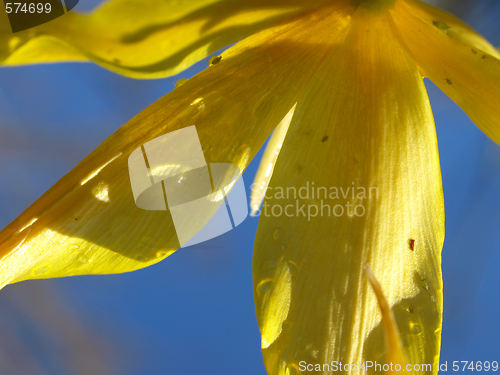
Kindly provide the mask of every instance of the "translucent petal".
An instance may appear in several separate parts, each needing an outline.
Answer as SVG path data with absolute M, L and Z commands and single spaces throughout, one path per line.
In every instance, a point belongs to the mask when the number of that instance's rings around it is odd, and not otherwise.
M 92 61 L 106 68 L 125 75 L 138 78 L 153 78 L 169 76 L 180 72 L 210 54 L 251 34 L 292 17 L 307 7 L 315 7 L 325 0 L 314 0 L 309 2 L 276 0 L 269 1 L 259 0 L 242 1 L 236 0 L 112 0 L 105 3 L 90 14 L 79 14 L 73 11 L 40 26 L 12 34 L 4 14 L 0 20 L 0 62 L 6 66 L 66 61 Z
M 199 166 L 205 163 L 229 163 L 243 170 L 261 147 L 272 131 L 293 106 L 305 86 L 329 49 L 329 30 L 331 26 L 325 19 L 313 14 L 302 19 L 261 32 L 244 40 L 222 54 L 220 61 L 189 80 L 139 114 L 110 137 L 53 187 L 0 233 L 0 286 L 25 279 L 76 275 L 126 272 L 153 264 L 174 252 L 180 246 L 171 211 L 153 205 L 164 198 L 161 190 L 153 191 L 159 200 L 150 200 L 141 194 L 141 183 L 149 190 L 149 180 L 136 177 L 147 175 L 154 179 L 176 170 L 180 177 L 189 177 L 186 164 Z M 150 146 L 181 129 L 185 130 L 195 126 L 201 150 L 196 149 L 196 142 L 188 143 L 197 152 L 191 152 L 186 143 L 176 145 L 173 153 L 178 159 L 180 154 L 191 156 L 186 162 L 158 163 L 163 154 L 151 157 Z M 202 211 L 200 217 L 193 217 L 194 232 L 214 215 L 215 209 Z M 309 28 L 313 19 L 315 23 L 311 33 Z
M 500 72 L 500 61 L 498 52 L 485 40 L 469 29 L 461 22 L 450 15 L 429 6 L 413 1 L 406 2 L 399 2 L 393 11 L 393 20 L 405 45 L 414 57 L 424 75 L 428 77 L 465 111 L 472 121 L 494 141 L 500 144 Z
M 410 363 L 437 363 L 439 354 L 442 306 L 441 252 L 444 235 L 444 211 L 437 143 L 433 117 L 425 88 L 417 67 L 393 32 L 389 18 L 359 9 L 353 16 L 348 34 L 344 28 L 331 38 L 339 44 L 324 61 L 304 95 L 299 101 L 283 147 L 278 158 L 261 213 L 254 254 L 254 284 L 257 318 L 261 330 L 264 361 L 269 374 L 299 374 L 301 360 L 310 363 L 357 363 L 369 360 L 383 362 L 389 357 L 385 350 L 383 325 L 378 303 L 363 274 L 363 265 L 368 264 L 377 276 L 397 323 Z
M 265 196 L 274 168 L 276 162 L 280 151 L 287 134 L 288 128 L 293 117 L 296 106 L 291 109 L 274 130 L 262 157 L 252 188 L 250 205 L 252 215 L 256 215 L 260 208 Z

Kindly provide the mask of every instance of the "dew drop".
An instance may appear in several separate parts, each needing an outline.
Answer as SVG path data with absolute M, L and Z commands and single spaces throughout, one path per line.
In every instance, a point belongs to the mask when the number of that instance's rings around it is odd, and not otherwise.
M 408 305 L 405 307 L 405 311 L 410 314 L 413 314 L 414 310 L 414 309 L 412 305 Z
M 209 65 L 215 65 L 219 63 L 222 59 L 222 56 L 218 55 L 214 55 L 216 56 L 212 56 L 209 61 Z
M 424 287 L 426 291 L 429 291 L 430 290 L 430 286 L 428 282 L 426 281 L 428 280 L 424 280 Z
M 411 322 L 409 324 L 410 332 L 415 335 L 420 335 L 422 332 L 422 328 L 419 323 Z
M 256 288 L 257 296 L 260 297 L 261 297 L 270 292 L 273 282 L 274 281 L 270 278 L 267 278 L 262 280 L 257 284 Z
M 196 99 L 189 105 L 196 108 L 197 110 L 202 111 L 204 110 L 206 106 L 205 102 L 203 98 L 200 97 Z
M 86 254 L 80 254 L 77 259 L 78 262 L 82 264 L 87 264 L 91 263 L 91 258 Z
M 319 351 L 315 346 L 313 343 L 306 345 L 305 350 L 306 353 L 316 360 L 319 358 Z
M 157 258 L 165 258 L 171 255 L 176 251 L 172 250 L 159 250 L 161 251 L 157 251 L 155 255 L 156 255 Z
M 429 282 L 426 278 L 421 275 L 417 273 L 418 277 L 418 278 L 420 281 L 421 285 L 420 285 L 422 289 L 426 290 L 429 294 L 431 288 Z

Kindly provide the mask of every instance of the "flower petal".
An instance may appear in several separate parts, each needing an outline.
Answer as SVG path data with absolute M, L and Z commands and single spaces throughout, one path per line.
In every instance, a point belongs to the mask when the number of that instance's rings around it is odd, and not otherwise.
M 125 272 L 144 267 L 159 261 L 175 251 L 179 245 L 172 217 L 169 212 L 161 210 L 151 211 L 140 209 L 136 204 L 129 174 L 130 156 L 135 155 L 142 159 L 143 171 L 149 169 L 150 177 L 155 178 L 155 168 L 160 172 L 173 167 L 165 163 L 147 166 L 141 153 L 150 154 L 145 144 L 171 132 L 195 125 L 206 163 L 230 163 L 243 170 L 261 147 L 269 135 L 296 102 L 300 92 L 328 50 L 328 30 L 331 24 L 311 14 L 304 19 L 269 29 L 248 38 L 227 50 L 218 63 L 185 82 L 173 91 L 146 109 L 117 131 L 13 222 L 0 233 L 0 287 L 8 283 L 33 278 L 43 278 L 84 274 L 96 274 Z M 214 205 L 212 210 L 208 209 L 191 218 L 194 233 L 209 220 L 219 205 Z M 316 24 L 312 34 L 305 32 L 304 24 L 310 25 L 313 16 Z M 179 163 L 180 177 L 184 176 L 183 165 Z
M 270 1 L 256 0 L 247 1 L 225 0 L 166 0 L 111 0 L 89 14 L 80 14 L 71 12 L 52 21 L 31 29 L 13 34 L 10 31 L 5 18 L 0 26 L 0 63 L 9 66 L 14 65 L 66 61 L 84 61 L 89 60 L 118 73 L 137 78 L 152 78 L 169 76 L 178 73 L 210 54 L 264 28 L 290 18 L 305 8 L 314 6 L 325 1 L 315 0 L 306 4 L 297 0 L 293 1 L 275 0 Z
M 428 77 L 465 111 L 474 123 L 494 141 L 500 144 L 500 72 L 500 56 L 495 48 L 461 22 L 452 16 L 427 5 L 415 1 L 399 2 L 393 13 L 393 20 L 404 43 L 419 65 L 424 75 Z
M 254 287 L 258 322 L 261 330 L 264 361 L 269 374 L 298 374 L 306 363 L 330 363 L 337 360 L 348 364 L 387 359 L 380 310 L 363 274 L 363 265 L 368 263 L 379 279 L 396 319 L 410 363 L 437 363 L 439 353 L 442 307 L 441 251 L 444 237 L 444 211 L 437 142 L 433 118 L 423 80 L 415 64 L 393 32 L 388 16 L 375 16 L 360 8 L 353 16 L 349 34 L 324 62 L 304 96 L 299 101 L 276 165 L 261 213 L 254 254 Z M 324 370 L 314 373 L 327 374 L 332 372 Z
M 291 109 L 274 130 L 272 135 L 268 142 L 261 160 L 256 176 L 252 185 L 251 199 L 250 201 L 251 215 L 255 216 L 260 209 L 272 175 L 276 161 L 278 157 L 295 110 L 296 106 Z

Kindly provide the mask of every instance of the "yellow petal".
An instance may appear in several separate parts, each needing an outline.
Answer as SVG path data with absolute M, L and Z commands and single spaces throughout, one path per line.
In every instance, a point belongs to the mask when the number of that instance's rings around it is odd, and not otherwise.
M 406 6 L 413 11 L 413 14 L 428 24 L 433 26 L 451 38 L 459 42 L 475 48 L 494 56 L 498 57 L 498 53 L 495 48 L 483 37 L 468 25 L 467 24 L 451 14 L 418 0 L 405 0 L 398 5 Z M 396 14 L 398 11 L 396 6 L 396 8 Z
M 274 131 L 263 154 L 252 188 L 250 205 L 252 216 L 256 215 L 260 208 L 265 196 L 274 168 L 277 159 L 285 138 L 296 107 L 295 105 L 287 114 L 278 125 Z
M 281 120 L 295 104 L 299 93 L 315 70 L 328 49 L 328 45 L 320 43 L 330 25 L 318 19 L 314 34 L 305 33 L 304 24 L 310 25 L 313 14 L 305 19 L 269 29 L 248 38 L 226 51 L 219 62 L 187 81 L 142 112 L 116 132 L 13 222 L 0 233 L 0 286 L 25 279 L 75 275 L 125 272 L 150 265 L 164 258 L 180 246 L 170 213 L 162 210 L 152 211 L 141 209 L 136 205 L 129 173 L 130 156 L 142 160 L 143 170 L 147 170 L 142 153 L 150 155 L 147 144 L 166 134 L 195 126 L 206 163 L 230 163 L 243 170 Z M 207 222 L 217 206 L 197 219 L 192 219 L 194 233 Z M 149 172 L 154 178 L 156 166 L 159 173 L 173 166 L 149 163 Z M 183 173 L 184 166 L 181 164 L 173 165 Z
M 264 359 L 269 375 L 299 374 L 304 363 L 358 363 L 367 360 L 383 362 L 388 359 L 384 347 L 384 331 L 378 304 L 363 275 L 363 264 L 369 264 L 378 277 L 399 327 L 402 341 L 410 363 L 437 363 L 440 344 L 442 305 L 441 252 L 444 234 L 443 198 L 435 127 L 426 91 L 417 67 L 391 29 L 389 17 L 377 16 L 360 8 L 353 16 L 348 35 L 344 28 L 330 36 L 332 51 L 299 101 L 275 167 L 261 213 L 255 247 L 253 267 L 257 318 L 261 330 Z M 326 370 L 314 373 L 331 374 Z
M 451 15 L 416 1 L 398 2 L 393 12 L 393 20 L 404 43 L 419 65 L 422 73 L 433 81 L 437 85 L 466 112 L 473 122 L 495 142 L 500 143 L 500 71 L 499 53 L 485 40 Z
M 291 17 L 308 6 L 313 6 L 323 1 L 317 0 L 307 2 L 276 0 L 271 1 L 255 0 L 247 1 L 225 0 L 166 0 L 111 0 L 89 14 L 79 14 L 73 11 L 52 21 L 31 29 L 13 34 L 9 30 L 6 18 L 0 19 L 0 62 L 6 66 L 66 61 L 92 61 L 106 68 L 125 75 L 138 78 L 153 78 L 173 75 L 187 68 L 208 55 L 249 35 Z

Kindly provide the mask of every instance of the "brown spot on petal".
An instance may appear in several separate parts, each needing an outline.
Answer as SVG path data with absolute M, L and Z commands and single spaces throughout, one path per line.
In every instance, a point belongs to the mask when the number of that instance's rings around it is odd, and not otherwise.
M 409 250 L 412 251 L 414 251 L 415 247 L 415 240 L 413 239 L 409 239 L 408 242 L 409 246 Z

